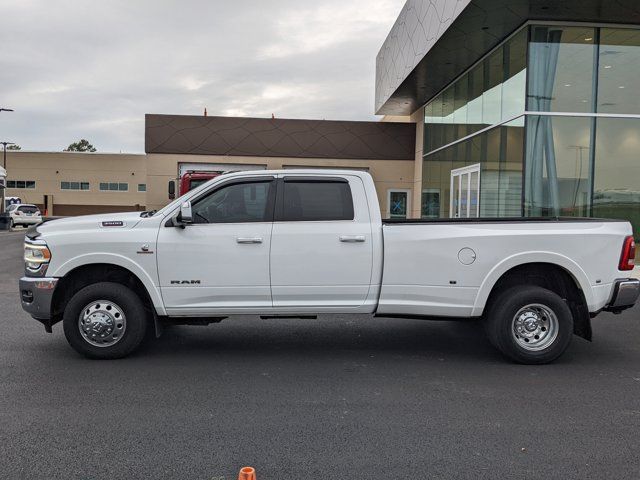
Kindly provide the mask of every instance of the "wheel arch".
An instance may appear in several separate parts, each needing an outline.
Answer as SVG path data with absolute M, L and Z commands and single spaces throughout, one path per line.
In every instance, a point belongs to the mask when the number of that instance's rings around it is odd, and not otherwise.
M 50 273 L 51 276 L 60 278 L 61 280 L 81 268 L 95 268 L 96 265 L 107 265 L 125 270 L 142 284 L 150 300 L 158 315 L 165 315 L 164 306 L 160 292 L 153 279 L 145 269 L 135 262 L 128 258 L 120 255 L 103 253 L 81 255 L 70 259 Z
M 157 314 L 154 296 L 155 289 L 150 290 L 142 279 L 129 269 L 123 266 L 111 263 L 100 263 L 96 262 L 80 265 L 68 271 L 64 276 L 60 277 L 53 294 L 52 303 L 52 324 L 56 323 L 61 320 L 66 306 L 75 293 L 86 286 L 101 282 L 114 282 L 128 287 L 138 295 L 155 320 Z
M 494 268 L 484 281 L 477 296 L 474 306 L 474 315 L 479 316 L 483 315 L 493 298 L 507 287 L 519 285 L 536 285 L 551 290 L 563 298 L 567 303 L 572 312 L 574 320 L 574 334 L 591 341 L 591 325 L 588 305 L 591 299 L 592 293 L 586 274 L 578 265 L 565 257 L 554 254 L 542 256 L 537 254 L 533 256 L 520 256 L 516 262 L 516 258 L 506 260 Z

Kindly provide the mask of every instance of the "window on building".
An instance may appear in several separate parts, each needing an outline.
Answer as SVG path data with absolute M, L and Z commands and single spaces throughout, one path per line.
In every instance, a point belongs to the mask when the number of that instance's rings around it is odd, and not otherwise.
M 425 133 L 424 152 L 427 153 L 493 125 L 506 121 L 523 114 L 525 110 L 526 88 L 527 28 L 524 28 L 465 74 L 425 106 Z
M 595 28 L 581 27 L 539 26 L 531 26 L 529 82 L 527 111 L 577 112 L 593 112 L 594 57 L 596 46 L 596 32 Z
M 467 188 L 466 192 L 475 208 L 478 202 L 480 217 L 518 217 L 522 215 L 522 179 L 524 136 L 523 119 L 517 119 L 512 122 L 502 125 L 447 148 L 426 156 L 423 165 L 423 188 L 427 192 L 434 192 L 432 199 L 438 191 L 438 203 L 433 199 L 429 211 L 425 207 L 425 192 L 423 196 L 422 216 L 428 218 L 426 214 L 446 218 L 450 216 L 451 199 L 460 197 L 458 192 L 451 192 L 451 184 L 460 186 L 460 178 L 452 178 L 452 172 L 480 163 L 480 191 L 478 196 L 476 188 Z M 475 178 L 472 173 L 469 178 L 472 184 L 476 186 Z M 437 207 L 440 213 L 435 215 Z
M 284 184 L 282 221 L 320 221 L 343 220 L 353 220 L 354 214 L 353 201 L 349 184 L 341 181 L 302 181 L 291 177 L 285 179 Z
M 391 189 L 387 191 L 387 217 L 391 219 L 406 219 L 409 213 L 410 190 L 402 189 Z
M 192 210 L 194 223 L 241 223 L 271 221 L 266 216 L 270 190 L 273 186 L 274 181 L 261 181 L 236 184 L 224 186 L 194 203 Z
M 530 216 L 589 216 L 591 211 L 591 180 L 590 176 L 591 138 L 593 119 L 584 117 L 565 117 L 529 116 L 527 123 L 527 158 L 525 176 L 525 215 Z
M 421 215 L 427 219 L 438 210 L 440 218 L 450 216 L 452 172 L 480 163 L 480 216 L 594 216 L 626 219 L 632 223 L 636 237 L 640 241 L 640 168 L 636 158 L 640 147 L 640 119 L 630 118 L 640 114 L 640 100 L 635 87 L 640 71 L 640 29 L 579 26 L 537 25 L 527 27 L 500 46 L 425 106 L 425 131 Z M 505 121 L 519 115 L 514 121 L 487 129 L 489 123 Z M 461 141 L 462 135 L 472 135 L 482 129 L 481 133 Z M 537 111 L 549 112 L 553 115 L 536 115 Z M 527 31 L 530 39 L 527 55 Z M 439 203 L 434 199 L 439 191 Z
M 640 76 L 640 31 L 636 29 L 618 29 L 602 28 L 600 35 L 598 86 L 598 113 L 640 114 L 640 97 L 637 92 L 637 83 Z
M 633 227 L 636 240 L 640 242 L 640 165 L 638 161 L 638 151 L 640 151 L 640 119 L 616 118 L 599 118 L 597 122 L 593 198 L 593 216 L 601 218 L 617 218 L 630 221 Z
M 437 188 L 431 188 L 427 189 L 423 189 L 421 199 L 421 218 L 427 219 L 428 218 L 438 218 L 440 215 L 440 190 Z
M 35 181 L 27 180 L 7 180 L 6 183 L 6 188 L 30 189 L 35 189 L 36 187 L 36 183 Z
M 500 122 L 502 117 L 502 83 L 504 79 L 504 47 L 500 47 L 491 54 L 484 62 L 484 82 L 482 100 L 482 106 L 483 110 L 482 123 L 487 126 L 496 124 Z
M 99 187 L 100 191 L 128 191 L 128 183 L 106 182 L 100 182 Z
M 451 176 L 452 194 L 450 200 L 450 218 L 478 218 L 480 214 L 479 202 L 480 182 L 480 174 L 481 164 L 475 164 L 468 167 L 465 167 L 451 171 Z
M 146 184 L 138 184 L 137 189 L 138 192 L 146 192 L 146 188 L 147 188 Z
M 79 190 L 86 191 L 90 190 L 90 183 L 88 182 L 67 181 L 63 181 L 59 183 L 62 190 Z
M 527 59 L 527 47 L 528 41 L 526 28 L 522 32 L 514 36 L 510 41 L 505 43 L 504 48 L 503 60 L 504 68 L 504 81 L 502 86 L 501 115 L 501 121 L 511 119 L 522 114 L 526 108 Z

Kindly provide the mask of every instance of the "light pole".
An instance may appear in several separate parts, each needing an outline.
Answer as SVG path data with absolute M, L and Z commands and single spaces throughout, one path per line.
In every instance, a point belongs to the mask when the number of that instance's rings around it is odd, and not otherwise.
M 5 217 L 5 188 L 0 188 L 0 216 Z M 4 148 L 3 155 L 3 167 L 5 171 L 5 176 L 6 174 L 6 149 L 7 145 L 14 143 L 11 142 L 2 142 Z M 0 112 L 12 112 L 15 110 L 8 108 L 0 108 Z M 8 227 L 8 219 L 4 218 L 2 219 L 6 222 Z M 0 227 L 2 227 L 2 220 L 0 220 Z M 4 181 L 6 182 L 6 176 Z
M 6 174 L 6 151 L 7 145 L 12 145 L 15 143 L 11 142 L 5 142 L 7 141 L 3 142 L 0 142 L 3 146 L 3 168 L 5 172 L 5 176 Z M 4 187 L 0 193 L 0 214 L 4 214 L 5 212 L 5 189 Z M 5 179 L 5 184 L 6 182 L 6 177 Z
M 11 142 L 0 142 L 4 147 L 3 160 L 3 168 L 7 169 L 6 168 L 6 149 L 7 145 L 12 145 L 15 143 Z M 0 107 L 0 112 L 13 112 L 14 110 L 10 108 L 6 108 Z M 3 210 L 4 206 L 4 202 L 1 210 L 0 211 L 5 211 Z
M 6 157 L 7 145 L 16 145 L 14 144 L 16 143 L 12 142 L 2 141 L 4 142 L 0 142 L 1 145 L 3 145 L 3 167 L 6 171 Z
M 4 215 L 5 211 L 5 193 L 6 187 L 1 189 L 0 194 L 0 215 Z M 0 142 L 3 146 L 3 168 L 6 176 L 6 168 L 6 149 L 7 145 L 11 145 L 15 143 L 11 142 L 8 142 Z M 5 185 L 6 183 L 6 177 L 5 178 Z

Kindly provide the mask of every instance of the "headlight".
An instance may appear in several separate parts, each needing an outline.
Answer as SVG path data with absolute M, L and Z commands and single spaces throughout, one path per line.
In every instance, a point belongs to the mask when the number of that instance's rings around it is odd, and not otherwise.
M 41 244 L 25 243 L 24 248 L 24 260 L 26 269 L 28 273 L 43 274 L 51 258 L 51 253 L 46 244 Z

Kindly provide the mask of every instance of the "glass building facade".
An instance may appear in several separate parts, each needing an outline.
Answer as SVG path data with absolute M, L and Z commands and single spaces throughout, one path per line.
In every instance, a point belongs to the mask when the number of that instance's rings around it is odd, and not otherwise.
M 640 77 L 640 29 L 529 24 L 519 30 L 425 105 L 422 218 L 443 217 L 587 216 L 628 219 L 632 222 L 636 238 L 640 237 L 640 99 L 636 88 Z

